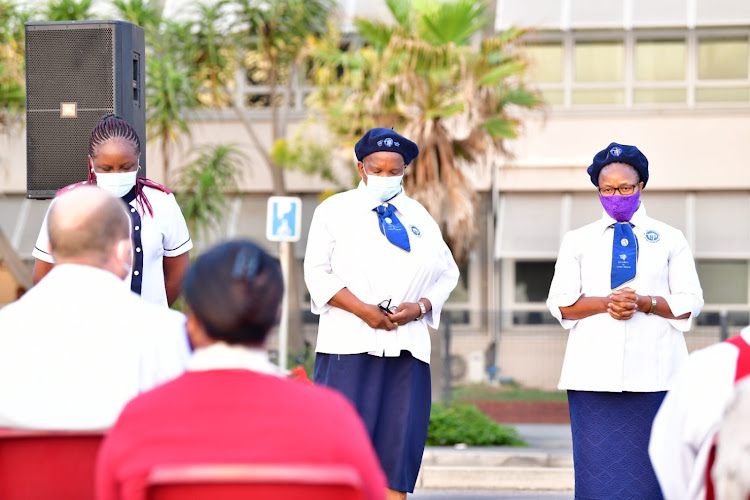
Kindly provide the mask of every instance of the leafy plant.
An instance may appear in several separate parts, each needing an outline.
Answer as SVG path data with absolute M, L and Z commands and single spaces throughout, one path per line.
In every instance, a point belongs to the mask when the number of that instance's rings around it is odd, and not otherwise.
M 229 144 L 210 145 L 196 149 L 197 157 L 181 170 L 178 185 L 177 198 L 191 233 L 205 235 L 208 230 L 222 219 L 227 206 L 227 192 L 236 191 L 239 172 L 239 165 L 241 161 L 246 160 L 246 156 L 233 145 Z
M 473 405 L 467 404 L 451 404 L 433 403 L 430 418 L 427 441 L 427 446 L 447 446 L 461 443 L 472 446 L 526 446 L 525 442 L 519 438 L 515 429 L 499 425 Z
M 50 0 L 47 4 L 45 14 L 46 20 L 53 21 L 86 20 L 94 17 L 92 10 L 93 0 Z

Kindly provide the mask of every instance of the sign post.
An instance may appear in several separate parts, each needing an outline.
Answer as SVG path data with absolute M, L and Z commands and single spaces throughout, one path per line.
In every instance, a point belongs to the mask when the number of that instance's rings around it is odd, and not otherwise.
M 291 243 L 299 240 L 301 233 L 301 212 L 302 208 L 301 199 L 297 197 L 273 196 L 268 198 L 266 236 L 269 241 L 280 241 L 279 256 L 285 289 L 284 298 L 282 302 L 282 312 L 279 330 L 278 348 L 279 356 L 278 363 L 281 370 L 286 370 L 287 366 L 288 331 L 288 320 L 289 308 L 287 291 L 290 268 L 289 270 L 292 254 L 292 247 Z

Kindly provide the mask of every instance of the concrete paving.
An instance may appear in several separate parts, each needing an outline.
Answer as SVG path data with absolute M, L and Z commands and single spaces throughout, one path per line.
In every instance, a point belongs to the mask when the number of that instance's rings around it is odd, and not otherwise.
M 506 424 L 517 429 L 521 438 L 528 443 L 529 447 L 469 447 L 465 446 L 443 447 L 428 447 L 425 451 L 417 485 L 417 489 L 497 490 L 573 491 L 574 483 L 571 434 L 569 425 L 539 424 Z

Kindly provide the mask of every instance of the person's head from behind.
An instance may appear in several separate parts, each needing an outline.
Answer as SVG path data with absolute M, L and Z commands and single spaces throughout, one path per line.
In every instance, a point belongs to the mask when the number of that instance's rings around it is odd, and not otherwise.
M 98 186 L 119 197 L 124 196 L 135 185 L 137 173 L 140 168 L 139 161 L 141 147 L 139 138 L 134 128 L 126 121 L 118 116 L 111 114 L 103 117 L 93 129 L 90 135 L 88 151 L 89 157 L 89 181 L 95 180 Z
M 103 190 L 84 186 L 70 191 L 57 198 L 51 208 L 48 220 L 48 227 L 50 246 L 56 264 L 72 263 L 92 266 L 108 270 L 123 279 L 129 274 L 132 264 L 131 222 L 125 207 L 121 200 Z
M 188 318 L 187 327 L 191 342 L 196 349 L 218 342 L 258 347 L 263 347 L 268 334 L 278 321 L 283 293 L 283 279 L 278 263 L 257 245 L 247 240 L 233 240 L 219 245 L 201 255 L 191 267 L 184 280 L 183 288 L 188 308 Z

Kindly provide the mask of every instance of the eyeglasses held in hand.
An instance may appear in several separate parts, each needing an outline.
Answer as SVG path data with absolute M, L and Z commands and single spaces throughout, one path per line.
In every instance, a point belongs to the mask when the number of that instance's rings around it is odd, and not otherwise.
M 396 311 L 398 307 L 394 306 L 390 306 L 391 302 L 391 298 L 384 300 L 377 304 L 378 308 L 386 314 L 390 314 Z

